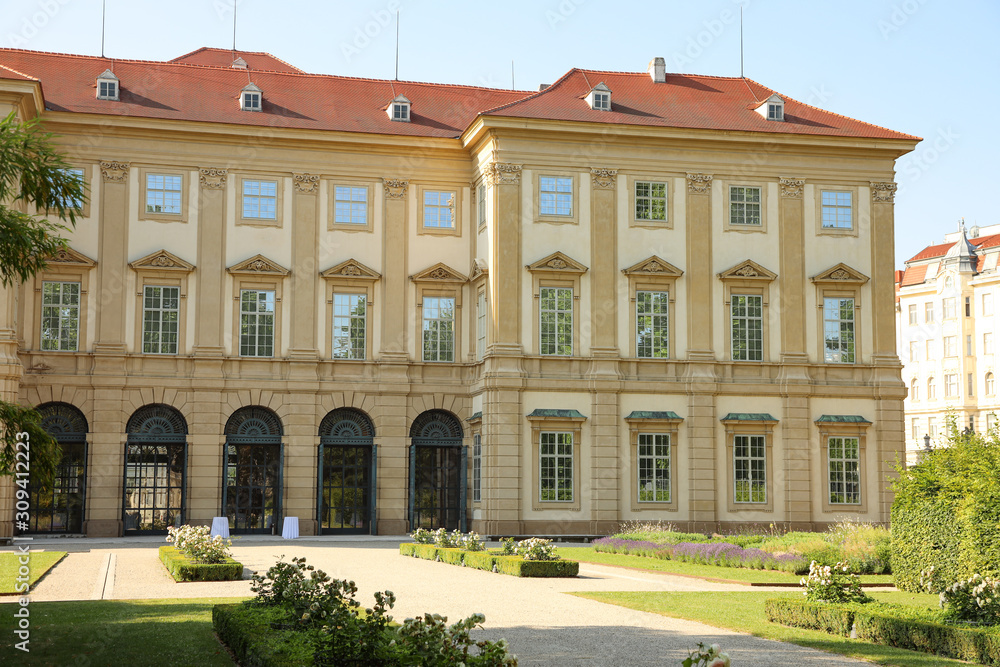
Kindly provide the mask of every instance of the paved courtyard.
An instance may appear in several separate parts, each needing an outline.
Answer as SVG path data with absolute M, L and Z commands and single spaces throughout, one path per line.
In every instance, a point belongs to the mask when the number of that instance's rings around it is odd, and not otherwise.
M 399 619 L 428 612 L 440 613 L 453 621 L 479 611 L 486 616 L 484 635 L 491 639 L 505 637 L 523 665 L 677 665 L 698 642 L 719 643 L 730 653 L 736 667 L 764 666 L 782 664 L 835 666 L 865 664 L 839 656 L 714 628 L 703 624 L 635 611 L 569 595 L 572 591 L 749 591 L 743 586 L 584 564 L 577 579 L 524 579 L 399 556 L 399 537 L 317 537 L 286 541 L 280 538 L 252 536 L 234 542 L 234 557 L 251 570 L 264 570 L 284 554 L 286 560 L 300 555 L 333 577 L 351 579 L 359 585 L 358 601 L 370 606 L 375 590 L 393 590 L 398 600 L 392 614 Z M 32 548 L 69 551 L 68 556 L 39 582 L 31 595 L 34 601 L 62 600 L 229 597 L 251 595 L 249 581 L 175 584 L 158 561 L 157 550 L 163 538 L 100 539 L 36 539 Z

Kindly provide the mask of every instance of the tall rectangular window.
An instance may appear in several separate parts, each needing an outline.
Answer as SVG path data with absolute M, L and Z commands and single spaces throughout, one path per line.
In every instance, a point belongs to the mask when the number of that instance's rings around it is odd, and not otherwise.
M 553 177 L 541 176 L 540 181 L 540 194 L 539 209 L 541 215 L 573 216 L 573 179 L 569 177 Z
M 853 298 L 824 298 L 824 323 L 825 361 L 829 363 L 855 363 L 855 307 Z
M 908 306 L 909 324 L 914 325 L 918 324 L 917 315 L 917 307 L 915 304 L 911 304 Z
M 860 504 L 861 500 L 860 475 L 860 455 L 859 439 L 855 437 L 829 437 L 828 442 L 830 504 Z
M 243 179 L 242 208 L 242 218 L 276 220 L 277 214 L 277 181 Z
M 485 354 L 487 335 L 487 302 L 485 289 L 478 291 L 477 298 L 477 332 L 476 351 L 477 359 L 483 359 Z
M 972 340 L 972 335 L 966 335 L 966 356 L 974 356 L 973 344 Z
M 478 188 L 478 199 L 477 197 L 478 204 L 477 208 L 478 218 L 478 224 L 480 227 L 486 224 L 487 215 L 486 206 L 486 186 L 481 184 Z
M 930 417 L 928 420 L 928 430 L 929 430 L 928 434 L 933 438 L 937 436 L 937 421 L 935 417 Z
M 933 302 L 925 302 L 925 323 L 933 323 L 935 320 L 934 306 Z
M 932 340 L 926 340 L 926 360 L 930 360 L 934 359 L 934 346 Z
M 143 302 L 143 354 L 177 354 L 179 337 L 179 308 L 180 288 L 175 286 L 154 286 L 148 285 L 144 287 Z
M 911 418 L 911 436 L 913 440 L 918 440 L 920 436 L 919 435 L 920 428 L 919 427 L 919 418 Z
M 993 333 L 983 333 L 983 351 L 984 355 L 989 355 L 993 354 Z
M 734 501 L 738 503 L 767 503 L 766 492 L 766 446 L 765 435 L 734 435 Z
M 454 207 L 455 192 L 425 191 L 423 206 L 423 224 L 425 228 L 444 229 L 455 229 Z
M 51 282 L 45 281 L 42 285 L 41 349 L 52 351 L 78 351 L 79 317 L 81 286 L 80 282 Z
M 241 308 L 240 323 L 240 355 L 246 357 L 272 357 L 274 353 L 275 319 L 275 292 L 271 290 L 241 290 L 240 295 Z
M 763 361 L 763 297 L 759 295 L 735 295 L 731 296 L 731 328 L 732 360 L 751 361 Z
M 81 168 L 68 168 L 62 170 L 64 174 L 83 184 L 85 171 Z M 68 208 L 83 209 L 83 203 L 82 199 L 66 197 L 61 199 L 61 203 Z
M 971 307 L 972 309 L 971 301 L 971 297 L 964 297 L 964 303 L 965 317 L 971 317 Z
M 669 358 L 669 294 L 665 291 L 636 291 L 636 356 L 642 358 Z
M 368 203 L 367 199 L 368 187 L 342 186 L 335 186 L 335 216 L 334 221 L 338 224 L 349 224 L 366 225 L 368 221 Z
M 918 361 L 918 342 L 912 340 L 909 345 L 909 361 L 912 362 Z
M 761 187 L 730 186 L 730 225 L 749 225 L 758 226 L 762 225 L 761 202 Z
M 954 357 L 958 356 L 957 347 L 957 336 L 946 336 L 943 338 L 944 348 L 944 357 Z
M 822 219 L 822 227 L 830 229 L 851 229 L 853 225 L 852 214 L 852 193 L 848 191 L 823 191 L 821 195 Z
M 540 432 L 540 466 L 539 470 L 540 494 L 539 499 L 543 501 L 572 502 L 574 498 L 573 477 L 573 434 L 569 432 Z
M 182 177 L 177 175 L 147 174 L 146 191 L 146 213 L 157 213 L 180 214 L 182 197 Z
M 362 294 L 335 294 L 333 296 L 333 322 L 332 357 L 340 359 L 366 359 L 367 310 L 367 296 Z
M 953 373 L 945 374 L 945 397 L 956 397 L 958 394 L 958 375 Z
M 967 376 L 967 395 L 970 397 L 974 396 L 974 376 L 971 372 Z
M 539 291 L 540 335 L 540 355 L 573 356 L 573 288 L 542 287 Z
M 432 297 L 424 296 L 423 301 L 423 325 L 422 329 L 423 337 L 423 361 L 438 362 L 453 362 L 455 349 L 454 340 L 455 310 L 455 297 Z
M 943 298 L 942 304 L 943 306 L 943 319 L 951 319 L 956 317 L 956 299 L 953 297 Z
M 671 502 L 671 485 L 670 434 L 655 434 L 639 433 L 638 438 L 638 501 L 643 502 Z
M 473 502 L 481 502 L 481 479 L 482 459 L 481 434 L 477 433 L 473 435 L 473 452 L 472 465 L 473 469 L 472 482 Z
M 666 183 L 637 181 L 635 185 L 635 220 L 648 221 L 667 222 L 667 188 Z
M 982 296 L 982 315 L 987 316 L 993 316 L 993 295 L 990 293 L 984 293 Z

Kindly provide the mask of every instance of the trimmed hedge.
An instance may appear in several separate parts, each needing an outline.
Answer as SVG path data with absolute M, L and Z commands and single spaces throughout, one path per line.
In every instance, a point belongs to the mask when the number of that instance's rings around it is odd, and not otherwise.
M 271 626 L 286 620 L 288 611 L 281 607 L 250 606 L 245 604 L 214 605 L 212 613 L 213 627 L 219 638 L 234 654 L 239 665 L 246 667 L 290 667 L 313 664 L 313 649 L 308 640 L 307 633 L 297 629 L 282 629 Z
M 193 562 L 174 547 L 170 546 L 160 546 L 159 551 L 159 558 L 176 582 L 193 581 L 218 581 L 241 580 L 243 573 L 243 565 L 229 557 L 224 563 L 212 564 L 205 564 Z
M 873 643 L 938 655 L 985 665 L 1000 665 L 1000 627 L 981 628 L 950 625 L 935 621 L 936 614 L 884 604 L 870 603 L 866 605 L 840 605 L 819 603 L 790 599 L 769 599 L 764 603 L 767 620 L 789 626 L 818 630 L 849 637 L 853 626 L 858 639 Z
M 577 577 L 579 572 L 579 562 L 570 560 L 541 561 L 525 560 L 519 556 L 507 556 L 487 551 L 470 552 L 459 549 L 443 548 L 427 544 L 403 543 L 400 547 L 400 554 L 457 565 L 521 577 Z

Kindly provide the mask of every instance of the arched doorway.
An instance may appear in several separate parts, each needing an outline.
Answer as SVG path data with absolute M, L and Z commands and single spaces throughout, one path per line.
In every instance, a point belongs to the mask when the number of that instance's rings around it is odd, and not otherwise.
M 22 533 L 81 533 L 84 521 L 88 423 L 82 412 L 70 404 L 58 402 L 39 405 L 35 410 L 42 416 L 41 427 L 60 444 L 62 458 L 57 466 L 51 485 L 43 486 L 30 477 L 30 505 L 28 530 L 18 531 Z
M 136 534 L 165 534 L 168 527 L 182 525 L 185 517 L 186 446 L 187 424 L 180 412 L 174 408 L 161 404 L 150 404 L 139 409 L 128 419 L 123 491 L 123 523 L 125 535 Z
M 430 530 L 440 528 L 465 530 L 466 451 L 462 443 L 463 430 L 458 419 L 450 413 L 442 410 L 431 410 L 418 415 L 411 427 L 409 498 L 410 529 L 422 528 Z
M 283 429 L 280 419 L 272 410 L 258 406 L 248 406 L 233 412 L 225 427 L 226 439 L 223 476 L 223 511 L 228 518 L 231 533 L 269 533 L 280 530 L 282 483 L 283 454 L 282 441 Z
M 348 408 L 339 408 L 328 413 L 321 422 L 319 429 L 320 436 L 318 493 L 319 525 L 321 534 L 374 534 L 375 530 L 376 470 L 376 447 L 373 442 L 374 428 L 368 416 L 359 410 Z

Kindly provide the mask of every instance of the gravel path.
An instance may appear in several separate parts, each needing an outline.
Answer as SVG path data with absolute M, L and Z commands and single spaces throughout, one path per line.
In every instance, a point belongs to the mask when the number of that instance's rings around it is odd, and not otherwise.
M 303 556 L 333 577 L 353 579 L 360 589 L 357 598 L 362 604 L 371 604 L 375 590 L 392 590 L 398 600 L 392 614 L 399 619 L 434 611 L 453 621 L 479 611 L 487 616 L 483 635 L 492 639 L 505 637 L 523 665 L 677 665 L 698 642 L 719 643 L 728 651 L 737 667 L 766 666 L 781 664 L 835 666 L 865 664 L 854 660 L 780 642 L 765 640 L 697 623 L 636 611 L 564 594 L 576 591 L 749 591 L 747 587 L 583 563 L 577 579 L 521 579 L 398 555 L 399 538 L 302 538 L 293 542 L 278 538 L 254 536 L 236 541 L 233 556 L 251 570 L 264 570 L 281 557 Z M 32 600 L 124 599 L 250 596 L 250 581 L 174 583 L 159 562 L 156 548 L 164 543 L 158 537 L 109 540 L 36 540 L 34 548 L 70 551 L 69 555 L 40 581 L 32 593 Z

